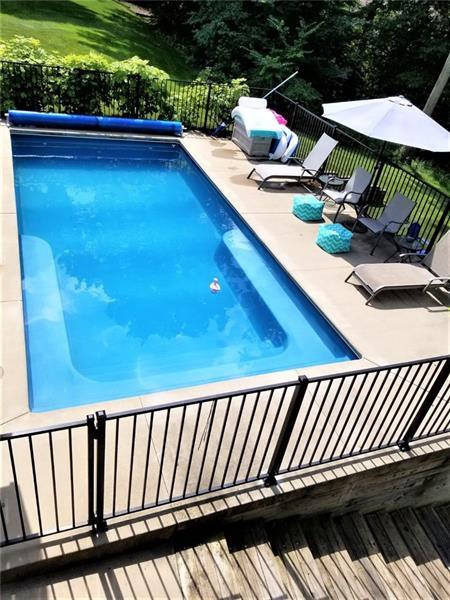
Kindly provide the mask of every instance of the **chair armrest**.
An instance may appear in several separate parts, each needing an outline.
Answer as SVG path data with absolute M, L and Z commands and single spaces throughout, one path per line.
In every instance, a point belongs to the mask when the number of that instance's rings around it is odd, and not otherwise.
M 338 175 L 339 174 L 335 172 L 331 172 L 327 171 L 322 173 L 322 176 L 326 176 L 330 178 L 335 177 L 345 182 L 349 180 L 351 178 L 345 178 Z
M 450 277 L 433 277 L 425 287 L 423 291 L 427 291 L 429 287 L 436 285 L 445 285 L 449 283 L 450 283 Z
M 304 171 L 304 173 L 308 173 L 313 178 L 317 178 L 320 173 L 320 171 L 315 170 L 307 169 L 303 167 Z M 303 166 L 302 164 L 301 166 Z
M 415 252 L 411 252 L 403 253 L 399 254 L 400 262 L 404 262 L 404 259 L 409 258 L 414 258 L 418 259 L 418 262 L 420 262 L 424 259 L 425 255 L 422 250 L 418 250 Z
M 345 195 L 342 201 L 345 202 L 347 198 L 347 196 L 352 195 L 357 195 L 362 196 L 364 192 L 362 192 L 348 191 Z
M 403 225 L 407 225 L 410 223 L 407 221 L 397 221 L 394 220 L 390 221 L 383 227 L 382 232 L 384 233 L 388 227 L 392 224 L 397 224 L 401 226 Z

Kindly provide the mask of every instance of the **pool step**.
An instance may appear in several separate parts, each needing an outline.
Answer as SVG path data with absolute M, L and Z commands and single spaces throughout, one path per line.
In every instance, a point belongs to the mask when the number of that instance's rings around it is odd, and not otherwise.
M 348 351 L 341 339 L 332 329 L 324 326 L 324 318 L 311 302 L 287 277 L 284 282 L 280 282 L 276 274 L 272 273 L 269 265 L 260 254 L 254 251 L 251 241 L 239 229 L 233 229 L 223 234 L 223 242 L 235 260 L 255 289 L 282 330 L 289 333 L 286 337 L 284 353 L 287 364 L 291 357 L 295 363 L 304 366 L 309 366 L 322 362 L 334 362 L 344 357 Z

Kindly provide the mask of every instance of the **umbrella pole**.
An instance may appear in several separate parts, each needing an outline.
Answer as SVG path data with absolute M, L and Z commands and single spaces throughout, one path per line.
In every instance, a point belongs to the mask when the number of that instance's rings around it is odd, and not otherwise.
M 368 202 L 370 202 L 376 193 L 377 186 L 381 176 L 382 171 L 384 164 L 383 156 L 386 145 L 386 141 L 383 141 L 377 156 L 377 160 L 374 173 L 371 184 L 370 189 L 371 190 L 368 197 Z

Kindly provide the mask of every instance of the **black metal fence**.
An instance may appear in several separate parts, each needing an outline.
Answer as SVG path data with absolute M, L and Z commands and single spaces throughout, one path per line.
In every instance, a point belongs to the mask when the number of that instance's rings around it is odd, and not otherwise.
M 244 84 L 236 85 L 156 79 L 148 80 L 139 75 L 113 73 L 4 61 L 0 65 L 1 115 L 11 108 L 52 112 L 62 112 L 140 118 L 181 120 L 186 128 L 211 132 L 223 121 L 230 123 L 230 114 L 239 97 L 246 94 L 262 95 L 266 90 L 251 88 Z M 270 96 L 270 106 L 287 117 L 289 127 L 299 135 L 301 142 L 297 152 L 297 157 L 304 158 L 312 148 L 320 135 L 325 131 L 340 142 L 327 161 L 326 170 L 335 172 L 342 177 L 349 177 L 356 166 L 361 166 L 373 173 L 377 160 L 377 152 L 366 144 L 363 137 L 333 125 L 277 91 Z M 450 199 L 444 194 L 392 162 L 386 159 L 376 182 L 371 188 L 369 214 L 376 217 L 395 193 L 399 192 L 413 200 L 416 205 L 410 218 L 421 225 L 420 236 L 428 249 L 450 228 Z
M 0 110 L 3 117 L 10 108 L 25 110 L 49 112 L 63 112 L 77 114 L 88 114 L 134 118 L 159 119 L 174 119 L 182 121 L 185 128 L 212 131 L 225 118 L 229 119 L 232 108 L 236 105 L 239 97 L 248 93 L 248 85 L 239 85 L 208 83 L 197 81 L 181 81 L 165 79 L 146 79 L 137 74 L 124 74 L 78 69 L 72 69 L 56 66 L 0 61 L 0 81 L 1 97 Z
M 396 446 L 407 451 L 411 442 L 450 432 L 450 356 L 436 358 L 312 378 L 302 377 L 293 382 L 107 415 L 102 410 L 83 421 L 0 436 L 2 465 L 1 512 L 1 544 L 6 545 L 86 526 L 98 532 L 117 517 L 244 484 L 259 481 L 274 486 L 279 475 Z

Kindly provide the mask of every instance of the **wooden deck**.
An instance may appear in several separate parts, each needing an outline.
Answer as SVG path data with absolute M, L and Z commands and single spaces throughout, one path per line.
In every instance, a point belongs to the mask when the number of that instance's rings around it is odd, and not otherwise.
M 450 595 L 450 504 L 367 514 L 351 513 L 338 517 L 324 515 L 306 520 L 297 517 L 266 523 L 239 524 L 225 531 L 197 539 L 180 537 L 159 547 L 108 559 L 91 564 L 4 586 L 2 590 L 2 598 L 124 598 L 216 599 L 355 599 L 448 599 Z

